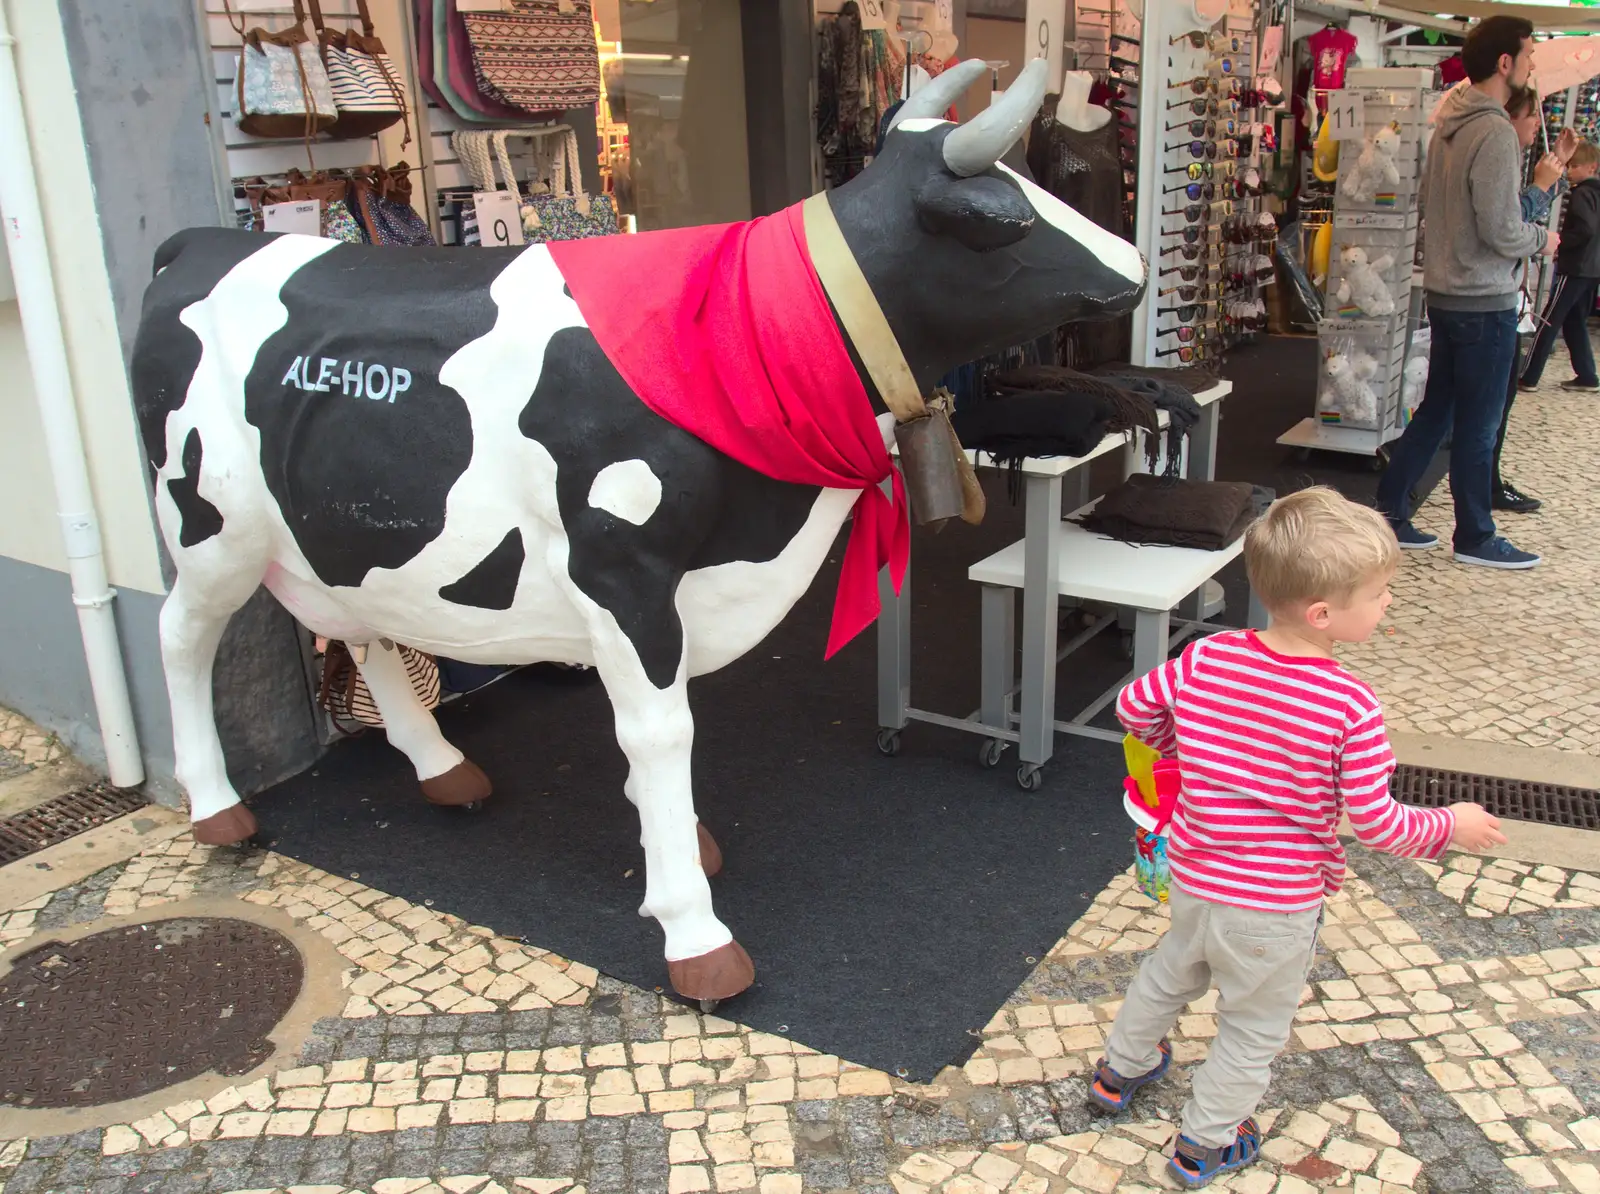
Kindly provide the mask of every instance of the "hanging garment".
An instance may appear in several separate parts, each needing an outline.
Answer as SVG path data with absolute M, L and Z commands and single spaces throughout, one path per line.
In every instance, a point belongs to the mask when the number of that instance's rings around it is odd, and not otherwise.
M 1124 184 L 1119 147 L 1119 124 L 1114 118 L 1097 130 L 1081 131 L 1065 125 L 1056 118 L 1056 97 L 1048 98 L 1034 122 L 1029 139 L 1027 161 L 1037 183 L 1095 223 L 1118 236 L 1126 236 Z M 1058 358 L 1063 364 L 1083 370 L 1105 362 L 1127 360 L 1131 350 L 1131 316 L 1125 315 L 1112 320 L 1066 324 L 1060 330 L 1057 347 Z
M 767 476 L 796 484 L 859 490 L 839 583 L 827 651 L 829 657 L 869 625 L 879 613 L 878 572 L 887 563 L 897 593 L 909 558 L 909 529 L 904 489 L 807 249 L 802 204 L 744 223 L 555 242 L 548 249 L 595 339 L 626 382 L 649 408 L 723 453 Z M 892 501 L 879 487 L 892 476 Z
M 1307 41 L 1311 54 L 1312 86 L 1320 91 L 1336 90 L 1343 87 L 1347 64 L 1357 47 L 1357 38 L 1346 30 L 1328 26 L 1309 37 Z M 1319 95 L 1319 108 L 1325 108 L 1327 97 Z

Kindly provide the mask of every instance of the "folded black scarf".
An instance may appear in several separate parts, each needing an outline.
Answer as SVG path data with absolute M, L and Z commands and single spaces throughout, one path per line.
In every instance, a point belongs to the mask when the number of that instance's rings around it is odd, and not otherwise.
M 1199 481 L 1136 474 L 1106 494 L 1082 520 L 1082 526 L 1112 538 L 1133 543 L 1179 546 L 1204 550 L 1219 550 L 1239 539 L 1257 515 L 1260 505 L 1255 487 L 1247 483 Z

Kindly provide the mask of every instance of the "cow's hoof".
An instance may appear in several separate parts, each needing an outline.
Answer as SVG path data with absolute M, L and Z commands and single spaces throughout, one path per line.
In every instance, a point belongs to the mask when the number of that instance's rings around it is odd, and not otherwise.
M 697 823 L 698 846 L 701 866 L 707 878 L 715 877 L 722 869 L 723 857 L 719 846 L 704 825 Z
M 755 971 L 749 955 L 736 940 L 698 957 L 668 962 L 670 980 L 675 991 L 686 998 L 698 1000 L 724 1000 L 743 992 L 753 983 Z
M 241 803 L 236 803 L 215 814 L 193 822 L 191 827 L 194 838 L 198 843 L 215 846 L 232 845 L 247 841 L 257 833 L 258 825 L 255 816 Z
M 474 805 L 486 799 L 492 792 L 492 784 L 486 774 L 469 759 L 463 759 L 459 764 L 441 775 L 421 781 L 422 792 L 429 803 L 442 806 L 465 806 Z

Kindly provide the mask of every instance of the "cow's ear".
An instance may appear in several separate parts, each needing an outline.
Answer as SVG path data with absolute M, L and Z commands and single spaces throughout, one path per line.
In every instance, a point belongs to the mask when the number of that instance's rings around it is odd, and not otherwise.
M 942 172 L 933 177 L 916 194 L 914 203 L 922 228 L 935 235 L 951 236 L 973 251 L 989 251 L 1016 243 L 1028 234 L 1035 220 L 1034 210 L 1021 189 L 1011 179 L 999 174 L 986 174 L 961 179 Z

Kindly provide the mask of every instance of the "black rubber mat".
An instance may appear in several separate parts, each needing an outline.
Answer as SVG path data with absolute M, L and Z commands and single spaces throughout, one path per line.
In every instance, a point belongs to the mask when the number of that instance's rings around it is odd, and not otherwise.
M 1460 801 L 1476 801 L 1494 816 L 1543 824 L 1591 830 L 1600 829 L 1600 791 L 1408 765 L 1399 765 L 1390 785 L 1395 799 L 1427 807 L 1441 807 Z
M 876 751 L 875 640 L 871 631 L 826 664 L 822 656 L 838 569 L 832 566 L 773 637 L 727 670 L 692 683 L 697 811 L 725 851 L 725 870 L 712 884 L 717 911 L 757 963 L 757 987 L 723 1007 L 727 1016 L 855 1061 L 925 1080 L 968 1055 L 981 1028 L 1110 877 L 1132 861 L 1131 828 L 1120 808 L 1121 752 L 1113 745 L 1062 738 L 1042 791 L 1028 795 L 1016 787 L 1014 752 L 993 772 L 977 766 L 978 737 L 913 724 L 896 759 Z M 342 744 L 308 771 L 254 801 L 265 839 L 291 856 L 528 940 L 648 990 L 667 984 L 660 928 L 636 915 L 645 888 L 638 819 L 621 792 L 626 769 L 601 685 L 528 668 L 439 712 L 444 733 L 494 778 L 497 793 L 477 815 L 427 807 L 406 761 L 376 733 Z M 962 714 L 977 704 L 978 596 L 965 567 L 1021 532 L 997 482 L 989 490 L 997 509 L 986 527 L 916 535 L 913 699 L 920 705 Z M 1113 654 L 1088 671 L 1111 677 L 1126 665 Z

